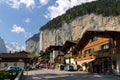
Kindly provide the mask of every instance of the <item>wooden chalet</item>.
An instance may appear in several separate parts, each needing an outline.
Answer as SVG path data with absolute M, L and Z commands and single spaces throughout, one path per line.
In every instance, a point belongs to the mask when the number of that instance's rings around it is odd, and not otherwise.
M 74 67 L 75 69 L 76 67 L 75 68 L 76 64 L 75 66 L 76 63 L 73 57 L 74 57 L 75 54 L 71 51 L 73 50 L 75 45 L 76 45 L 78 41 L 77 40 L 75 41 L 66 41 L 63 46 L 61 50 L 64 54 L 65 62 L 67 64 L 73 65 Z
M 46 52 L 48 52 L 50 56 L 50 58 L 49 63 L 51 67 L 52 64 L 56 65 L 54 64 L 61 63 L 63 60 L 62 56 L 63 56 L 60 52 L 60 51 L 62 47 L 63 46 L 50 45 L 46 50 Z
M 8 53 L 0 53 L 0 68 L 7 68 L 9 66 L 22 66 L 20 67 L 25 68 L 29 63 L 32 57 L 30 53 L 29 52 L 21 51 L 22 52 Z
M 120 55 L 120 32 L 116 31 L 86 31 L 83 35 L 79 42 L 78 43 L 75 47 L 73 51 L 75 53 L 77 53 L 77 56 L 75 57 L 74 58 L 77 63 L 77 65 L 81 65 L 83 69 L 84 70 L 92 72 L 103 73 L 114 73 L 119 74 L 120 72 L 120 57 L 119 59 Z

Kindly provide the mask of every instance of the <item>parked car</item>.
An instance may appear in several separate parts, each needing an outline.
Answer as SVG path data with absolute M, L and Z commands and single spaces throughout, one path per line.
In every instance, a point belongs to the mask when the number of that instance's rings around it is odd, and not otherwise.
M 60 66 L 60 70 L 64 70 L 65 65 L 61 64 Z
M 24 70 L 19 66 L 9 66 L 6 71 L 9 72 L 18 72 Z
M 64 68 L 65 71 L 73 71 L 73 69 L 74 71 L 73 66 L 69 65 L 65 65 Z

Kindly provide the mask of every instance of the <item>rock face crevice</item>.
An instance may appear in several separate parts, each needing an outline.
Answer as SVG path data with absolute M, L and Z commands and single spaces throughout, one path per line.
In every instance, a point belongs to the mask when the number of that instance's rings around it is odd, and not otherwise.
M 64 23 L 60 28 L 56 29 L 48 30 L 47 29 L 39 32 L 42 34 L 39 35 L 41 38 L 39 46 L 41 46 L 40 50 L 44 50 L 50 45 L 63 45 L 66 40 L 76 40 L 81 37 L 83 33 L 87 30 L 109 30 L 120 31 L 120 16 L 110 17 L 111 16 L 107 17 L 103 17 L 102 15 L 89 14 L 91 15 L 86 15 L 79 17 L 78 17 L 69 23 Z

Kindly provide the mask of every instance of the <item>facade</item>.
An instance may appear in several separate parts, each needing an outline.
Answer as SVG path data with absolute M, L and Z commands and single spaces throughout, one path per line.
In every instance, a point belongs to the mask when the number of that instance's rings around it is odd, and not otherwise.
M 76 61 L 74 59 L 74 55 L 76 55 L 72 52 L 74 48 L 74 47 L 77 43 L 79 41 L 75 40 L 77 41 L 66 41 L 63 46 L 61 50 L 65 55 L 64 56 L 66 65 L 67 64 L 69 64 L 73 66 L 75 70 L 76 68 Z
M 3 68 L 5 69 L 10 66 L 19 66 L 23 68 L 25 68 L 29 63 L 29 62 L 31 59 L 32 58 L 30 53 L 23 51 L 19 52 L 11 53 L 1 53 L 0 56 L 0 68 L 4 69 Z
M 50 58 L 49 63 L 50 65 L 58 63 L 57 59 L 55 58 L 59 58 L 58 57 L 60 54 L 60 50 L 62 47 L 63 46 L 58 46 L 50 45 L 47 49 L 46 51 L 50 54 Z
M 84 33 L 83 36 L 75 47 L 74 52 L 78 54 L 76 55 L 78 56 L 74 57 L 76 62 L 77 60 L 77 65 L 81 65 L 84 71 L 87 71 L 99 73 L 111 73 L 120 74 L 120 58 L 119 60 L 120 54 L 120 38 L 119 36 L 120 32 L 114 31 L 88 31 Z
M 60 52 L 61 53 L 57 55 L 54 60 L 56 62 L 54 63 L 63 64 L 65 63 L 64 60 L 64 54 Z

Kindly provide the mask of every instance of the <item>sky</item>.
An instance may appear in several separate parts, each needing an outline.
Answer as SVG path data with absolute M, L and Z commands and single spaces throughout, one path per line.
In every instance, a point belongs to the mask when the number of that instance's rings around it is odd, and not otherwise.
M 7 49 L 8 47 L 10 51 L 11 50 L 23 50 L 25 49 L 25 41 L 29 38 L 35 34 L 39 32 L 40 27 L 41 27 L 47 23 L 49 21 L 58 16 L 63 14 L 69 9 L 77 5 L 81 5 L 79 4 L 88 2 L 95 1 L 96 0 L 0 0 L 0 37 L 5 41 Z M 16 48 L 13 49 L 12 46 Z

